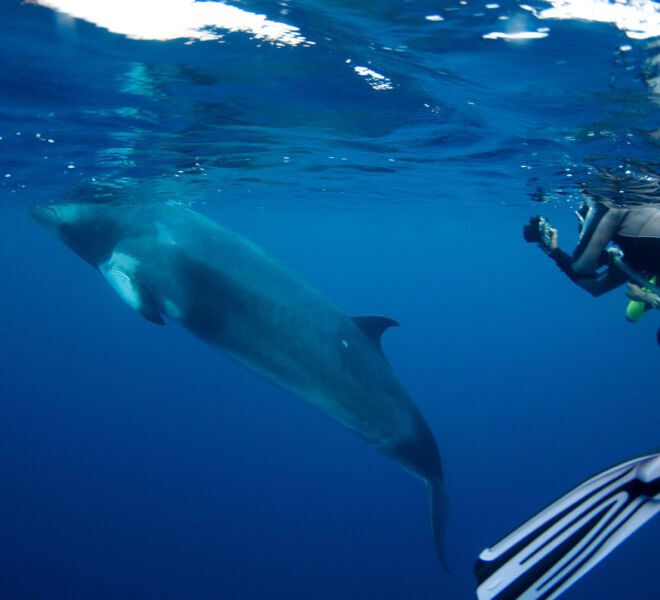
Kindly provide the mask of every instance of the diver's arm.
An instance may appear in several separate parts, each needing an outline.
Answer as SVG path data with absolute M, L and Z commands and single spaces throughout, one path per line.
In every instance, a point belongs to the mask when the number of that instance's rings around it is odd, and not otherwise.
M 583 227 L 579 242 L 572 256 L 571 269 L 578 276 L 591 276 L 595 277 L 599 268 L 610 262 L 605 253 L 608 246 L 615 236 L 625 212 L 612 210 L 599 203 L 596 207 L 590 210 Z
M 645 303 L 656 309 L 660 309 L 660 297 L 652 292 L 634 283 L 630 283 L 627 288 L 626 295 L 632 300 Z
M 595 211 L 590 217 L 585 225 L 585 231 L 575 252 L 572 256 L 561 250 L 558 246 L 556 229 L 549 229 L 549 235 L 547 241 L 542 239 L 539 244 L 542 250 L 552 258 L 559 267 L 572 281 L 595 297 L 605 293 L 623 284 L 628 279 L 627 275 L 612 265 L 603 272 L 598 272 L 599 268 L 609 263 L 609 257 L 606 251 L 607 246 L 614 236 L 620 220 L 617 215 L 604 209 Z
M 595 273 L 592 275 L 584 275 L 576 274 L 572 267 L 572 257 L 566 253 L 557 248 L 550 256 L 575 284 L 581 287 L 595 297 L 599 296 L 616 288 L 625 283 L 628 279 L 627 275 L 613 265 L 601 273 Z
M 591 274 L 586 274 L 576 273 L 573 267 L 574 263 L 574 258 L 570 255 L 562 250 L 557 245 L 557 237 L 556 230 L 551 230 L 552 236 L 550 245 L 542 248 L 555 262 L 558 266 L 572 281 L 595 297 L 599 296 L 614 289 L 627 281 L 627 275 L 612 265 L 602 273 L 595 272 Z M 603 258 L 607 257 L 605 252 L 603 256 Z

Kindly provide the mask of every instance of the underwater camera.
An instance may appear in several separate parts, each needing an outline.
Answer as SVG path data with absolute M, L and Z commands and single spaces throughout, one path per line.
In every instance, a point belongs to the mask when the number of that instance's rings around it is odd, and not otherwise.
M 526 242 L 532 243 L 533 242 L 539 242 L 546 236 L 550 226 L 549 221 L 543 217 L 538 215 L 531 218 L 528 224 L 523 227 L 523 236 Z

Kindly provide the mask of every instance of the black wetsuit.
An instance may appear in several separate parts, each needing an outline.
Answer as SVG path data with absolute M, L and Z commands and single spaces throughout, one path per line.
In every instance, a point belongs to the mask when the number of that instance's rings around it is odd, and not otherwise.
M 634 271 L 643 273 L 647 276 L 660 275 L 660 205 L 652 204 L 618 207 L 598 202 L 589 209 L 579 243 L 572 257 L 557 247 L 550 255 L 558 265 L 575 283 L 596 297 L 626 282 L 629 278 L 624 272 L 611 264 L 606 249 L 610 242 L 617 244 L 624 253 L 623 261 Z M 604 265 L 610 265 L 605 271 L 598 271 Z

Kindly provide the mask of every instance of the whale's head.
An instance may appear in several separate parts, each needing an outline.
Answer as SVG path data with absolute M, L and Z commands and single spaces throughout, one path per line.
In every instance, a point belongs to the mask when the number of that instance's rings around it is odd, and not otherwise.
M 28 214 L 53 234 L 89 263 L 96 267 L 108 257 L 117 243 L 119 228 L 112 211 L 102 205 L 79 203 L 70 203 L 48 206 L 36 206 L 28 208 Z

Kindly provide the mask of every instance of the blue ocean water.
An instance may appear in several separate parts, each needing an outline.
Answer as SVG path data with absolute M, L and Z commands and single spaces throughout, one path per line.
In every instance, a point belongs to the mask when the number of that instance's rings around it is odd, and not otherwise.
M 595 300 L 574 285 L 536 248 L 522 241 L 521 226 L 539 211 L 559 227 L 561 246 L 570 251 L 578 239 L 573 212 L 581 198 L 578 182 L 597 180 L 600 168 L 615 174 L 658 172 L 658 38 L 639 38 L 594 12 L 592 20 L 543 18 L 549 2 L 282 1 L 245 0 L 233 6 L 296 28 L 304 43 L 278 42 L 250 29 L 214 27 L 215 39 L 137 39 L 49 4 L 4 1 L 1 6 L 0 135 L 0 267 L 3 283 L 0 298 L 0 596 L 8 599 L 328 598 L 474 598 L 472 567 L 479 552 L 576 484 L 610 465 L 659 445 L 657 313 L 632 326 L 623 319 L 627 300 L 621 289 Z M 452 574 L 445 574 L 433 551 L 424 486 L 348 431 L 223 357 L 172 324 L 159 329 L 131 312 L 91 268 L 26 216 L 27 206 L 83 199 L 181 202 L 242 233 L 294 268 L 349 314 L 387 314 L 402 324 L 382 339 L 387 358 L 435 433 L 443 460 L 451 508 L 447 547 Z M 565 594 L 565 598 L 656 598 L 660 593 L 656 577 L 660 520 L 650 522 Z M 138 0 L 128 22 L 142 20 Z

